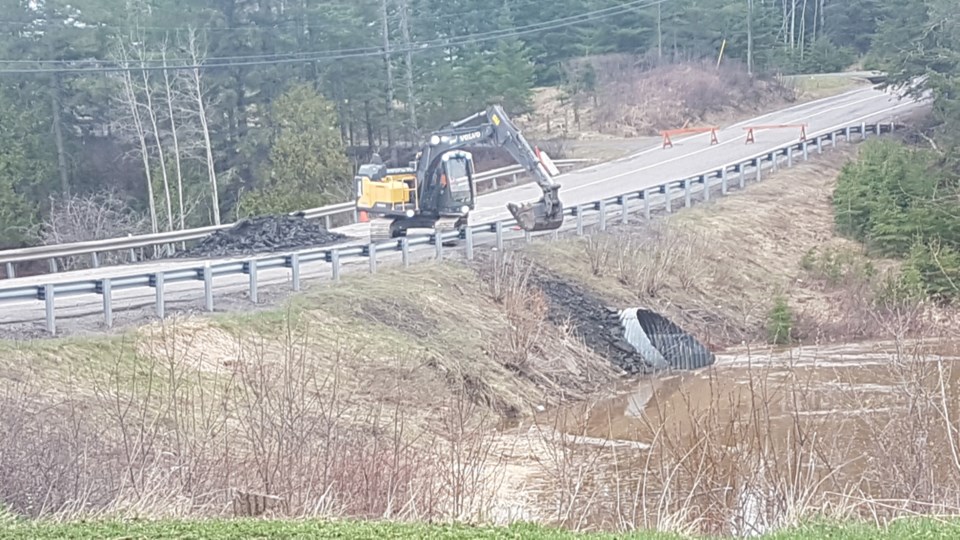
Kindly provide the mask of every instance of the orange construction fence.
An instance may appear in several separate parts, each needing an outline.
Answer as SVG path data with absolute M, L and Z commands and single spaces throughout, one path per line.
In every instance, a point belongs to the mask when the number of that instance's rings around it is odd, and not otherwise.
M 743 127 L 743 129 L 747 131 L 746 144 L 750 144 L 755 143 L 755 130 L 776 129 L 800 129 L 800 141 L 802 142 L 806 140 L 806 124 L 779 124 L 777 125 L 760 125 Z
M 663 138 L 663 147 L 664 149 L 673 147 L 672 136 L 688 134 L 711 133 L 711 145 L 718 144 L 717 131 L 719 127 L 701 127 L 699 128 L 685 128 L 661 131 L 661 134 Z

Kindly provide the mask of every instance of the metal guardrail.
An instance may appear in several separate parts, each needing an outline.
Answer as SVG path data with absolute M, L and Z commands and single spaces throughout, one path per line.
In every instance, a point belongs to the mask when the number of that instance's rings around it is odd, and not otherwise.
M 129 262 L 137 262 L 136 250 L 158 246 L 166 246 L 169 254 L 175 251 L 174 244 L 200 240 L 218 231 L 229 229 L 236 224 L 231 224 L 160 233 L 55 245 L 41 246 L 0 251 L 0 264 L 4 265 L 8 279 L 16 276 L 16 263 L 40 260 L 49 260 L 50 274 L 58 271 L 57 259 L 71 256 L 90 255 L 92 268 L 100 267 L 100 256 L 107 253 L 130 250 Z M 357 221 L 354 200 L 322 207 L 292 213 L 310 220 L 324 219 L 326 228 L 331 229 L 332 217 L 344 214 L 353 215 L 353 222 Z M 476 182 L 490 182 L 490 190 L 497 190 L 502 179 L 509 178 L 513 183 L 526 173 L 520 165 L 514 165 L 480 173 L 476 177 Z M 595 161 L 587 159 L 568 159 L 554 161 L 558 168 L 570 168 L 578 165 Z
M 306 264 L 321 262 L 330 265 L 332 280 L 339 281 L 344 259 L 367 258 L 370 272 L 376 273 L 379 253 L 400 252 L 404 266 L 409 265 L 411 248 L 428 245 L 434 246 L 436 258 L 443 259 L 445 248 L 443 243 L 457 239 L 465 241 L 465 255 L 468 260 L 474 258 L 476 236 L 493 235 L 497 249 L 503 249 L 506 230 L 517 224 L 511 219 L 471 226 L 461 231 L 408 237 L 367 245 L 308 249 L 289 254 L 254 257 L 244 261 L 185 266 L 180 268 L 110 279 L 97 279 L 0 289 L 0 304 L 13 301 L 40 300 L 45 302 L 46 329 L 52 335 L 56 335 L 56 299 L 66 296 L 97 294 L 102 296 L 104 323 L 108 328 L 113 326 L 112 292 L 146 287 L 154 289 L 156 316 L 165 318 L 165 285 L 199 281 L 204 283 L 204 304 L 207 311 L 214 310 L 213 281 L 221 276 L 247 275 L 249 282 L 249 300 L 258 304 L 258 274 L 261 270 L 284 268 L 290 271 L 292 290 L 301 290 L 301 268 Z M 718 185 L 721 195 L 726 195 L 733 181 L 743 190 L 749 175 L 761 181 L 764 168 L 775 171 L 784 166 L 790 167 L 799 159 L 808 159 L 811 152 L 822 153 L 825 145 L 836 146 L 839 137 L 852 142 L 854 134 L 865 140 L 870 132 L 878 135 L 894 131 L 898 126 L 892 123 L 854 125 L 819 134 L 808 140 L 781 147 L 686 178 L 584 204 L 565 208 L 565 216 L 575 218 L 576 234 L 584 234 L 586 216 L 595 216 L 601 231 L 606 230 L 610 218 L 619 214 L 623 223 L 629 222 L 631 213 L 642 211 L 645 219 L 650 219 L 654 206 L 662 205 L 667 213 L 672 212 L 676 199 L 681 199 L 684 207 L 692 206 L 694 193 L 699 194 L 704 202 L 709 200 Z

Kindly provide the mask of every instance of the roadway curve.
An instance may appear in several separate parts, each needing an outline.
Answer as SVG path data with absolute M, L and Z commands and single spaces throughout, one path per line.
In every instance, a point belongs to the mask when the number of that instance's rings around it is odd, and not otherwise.
M 756 144 L 745 145 L 745 125 L 806 123 L 808 136 L 862 122 L 886 122 L 916 110 L 922 104 L 871 88 L 863 88 L 829 98 L 797 105 L 724 128 L 718 132 L 719 144 L 711 146 L 708 133 L 674 140 L 674 148 L 664 150 L 658 145 L 620 159 L 564 174 L 557 179 L 562 185 L 561 198 L 566 206 L 573 206 L 692 176 L 712 168 L 741 160 L 798 140 L 799 130 L 787 129 L 756 131 Z M 199 265 L 196 261 L 174 260 L 85 270 L 4 280 L 0 289 L 59 282 L 96 279 L 162 271 Z M 537 200 L 541 194 L 535 184 L 527 184 L 478 197 L 478 205 L 471 217 L 471 223 L 482 223 L 511 217 L 505 206 L 509 202 L 524 202 Z M 66 320 L 73 319 L 80 323 L 74 330 L 98 330 L 102 300 L 97 294 L 57 298 L 58 327 L 67 329 Z M 39 332 L 43 327 L 43 302 L 37 300 L 1 304 L 0 327 L 15 334 Z M 155 299 L 151 289 L 115 291 L 113 301 L 118 323 L 131 322 L 150 313 L 148 308 Z M 202 304 L 202 282 L 170 284 L 166 289 L 168 312 L 180 309 L 198 309 Z M 247 277 L 239 275 L 215 279 L 216 297 L 234 295 L 233 305 L 247 285 Z M 259 278 L 261 288 L 273 285 L 286 285 L 289 281 L 289 271 L 278 269 L 261 272 Z M 365 224 L 356 224 L 336 229 L 353 238 L 348 244 L 365 244 Z M 302 278 L 314 280 L 330 274 L 327 265 L 320 263 L 303 267 Z M 345 262 L 345 270 L 367 267 L 364 261 Z M 249 259 L 249 256 L 210 260 L 216 262 Z M 217 300 L 217 310 L 225 308 L 224 302 Z M 120 314 L 125 310 L 129 311 L 128 317 Z

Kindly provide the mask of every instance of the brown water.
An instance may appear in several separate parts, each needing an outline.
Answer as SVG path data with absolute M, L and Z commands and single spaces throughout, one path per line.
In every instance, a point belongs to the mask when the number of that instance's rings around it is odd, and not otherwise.
M 678 522 L 688 523 L 695 532 L 744 535 L 765 531 L 819 511 L 842 516 L 874 517 L 960 509 L 960 342 L 936 341 L 910 344 L 882 343 L 829 346 L 763 352 L 742 350 L 718 355 L 717 365 L 704 370 L 629 381 L 611 397 L 542 414 L 532 430 L 547 448 L 561 440 L 564 448 L 548 460 L 540 459 L 540 503 L 552 509 L 552 520 L 568 526 L 608 528 L 675 528 Z

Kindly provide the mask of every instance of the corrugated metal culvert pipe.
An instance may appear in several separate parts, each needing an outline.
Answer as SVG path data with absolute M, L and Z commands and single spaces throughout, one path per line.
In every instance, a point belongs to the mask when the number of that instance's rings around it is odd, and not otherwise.
M 642 357 L 648 368 L 655 371 L 668 370 L 691 370 L 703 368 L 712 365 L 716 360 L 716 356 L 692 336 L 664 317 L 654 312 L 638 308 L 631 308 L 619 312 L 619 318 L 623 333 L 623 339 Z

